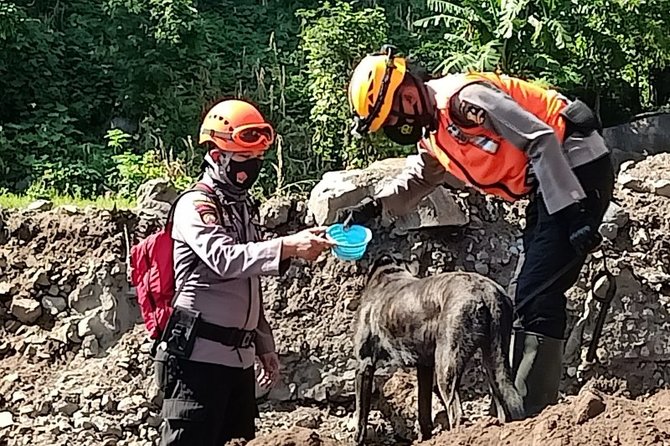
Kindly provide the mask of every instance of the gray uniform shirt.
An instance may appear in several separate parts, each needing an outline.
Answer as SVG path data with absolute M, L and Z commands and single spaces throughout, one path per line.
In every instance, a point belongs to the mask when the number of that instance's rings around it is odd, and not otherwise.
M 259 235 L 251 219 L 248 207 L 245 203 L 238 203 L 235 207 L 233 219 L 223 212 L 223 221 L 214 215 L 216 204 L 206 195 L 198 190 L 184 195 L 176 204 L 172 234 L 174 242 L 175 285 L 177 290 L 186 280 L 176 301 L 177 306 L 200 311 L 203 320 L 218 325 L 257 331 L 256 345 L 245 349 L 238 349 L 197 337 L 190 360 L 246 368 L 253 365 L 255 356 L 275 350 L 273 335 L 263 312 L 260 287 L 260 275 L 278 275 L 280 266 L 281 243 L 279 239 L 259 241 Z M 197 255 L 197 265 L 189 276 L 189 270 Z M 211 186 L 214 182 L 206 175 L 203 181 Z
M 561 144 L 550 126 L 522 107 L 507 94 L 498 89 L 475 83 L 462 88 L 458 94 L 458 101 L 465 101 L 483 110 L 483 126 L 493 131 L 528 154 L 535 176 L 538 180 L 540 192 L 550 215 L 584 198 L 585 194 L 572 169 L 605 155 L 608 151 L 602 137 L 595 132 L 585 136 L 575 132 Z M 419 154 L 409 157 L 406 169 L 378 195 L 383 207 L 392 215 L 401 215 L 407 212 L 436 187 L 455 178 L 446 171 L 443 166 L 426 151 L 419 149 Z M 436 99 L 438 108 L 443 108 L 450 95 L 450 84 L 461 85 L 456 75 L 449 75 L 427 83 L 438 93 Z

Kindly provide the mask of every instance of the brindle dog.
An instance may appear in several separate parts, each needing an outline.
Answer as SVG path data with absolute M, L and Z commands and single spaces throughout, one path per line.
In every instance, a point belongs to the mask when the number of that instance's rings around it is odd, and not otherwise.
M 446 410 L 450 429 L 459 424 L 462 412 L 458 390 L 459 381 L 467 363 L 479 347 L 482 352 L 483 362 L 496 411 L 501 422 L 523 418 L 522 399 L 514 386 L 508 357 L 513 317 L 512 303 L 501 286 L 492 280 L 474 272 L 449 272 L 419 279 L 410 272 L 410 265 L 398 257 L 386 254 L 378 258 L 371 267 L 366 285 L 361 298 L 354 338 L 354 349 L 358 362 L 356 382 L 356 413 L 357 419 L 356 444 L 363 445 L 370 408 L 374 370 L 378 362 L 385 361 L 417 368 L 418 384 L 418 418 L 422 440 L 430 438 L 432 429 L 431 405 L 434 371 L 440 396 Z

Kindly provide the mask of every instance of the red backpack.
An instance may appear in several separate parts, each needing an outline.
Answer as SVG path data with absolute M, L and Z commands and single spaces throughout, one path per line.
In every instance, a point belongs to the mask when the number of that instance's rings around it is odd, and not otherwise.
M 158 339 L 165 328 L 172 312 L 174 301 L 181 290 L 186 281 L 182 282 L 180 289 L 175 291 L 173 252 L 174 241 L 171 235 L 175 207 L 178 200 L 188 192 L 200 191 L 212 196 L 213 190 L 204 183 L 196 183 L 193 188 L 188 189 L 180 194 L 171 206 L 164 228 L 150 235 L 132 247 L 130 252 L 131 284 L 136 288 L 137 298 L 143 320 L 151 338 Z M 190 275 L 198 262 L 197 256 L 186 275 Z M 218 203 L 216 196 L 212 197 Z

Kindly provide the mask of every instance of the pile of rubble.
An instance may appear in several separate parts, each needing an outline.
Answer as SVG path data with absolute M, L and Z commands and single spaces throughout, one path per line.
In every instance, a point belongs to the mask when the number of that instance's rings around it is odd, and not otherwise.
M 142 190 L 141 211 L 80 210 L 69 207 L 0 212 L 0 374 L 0 444 L 52 444 L 157 445 L 160 397 L 153 381 L 148 342 L 126 276 L 126 246 L 152 230 L 176 195 L 158 180 Z M 283 369 L 282 382 L 268 393 L 257 389 L 262 405 L 259 432 L 276 434 L 284 428 L 296 426 L 291 434 L 302 444 L 326 444 L 351 440 L 355 364 L 351 352 L 351 328 L 369 262 L 379 253 L 390 250 L 419 259 L 421 275 L 450 270 L 478 271 L 507 286 L 519 255 L 524 202 L 511 205 L 469 191 L 440 188 L 421 202 L 416 212 L 391 225 L 385 218 L 376 229 L 367 255 L 361 262 L 342 262 L 327 254 L 313 264 L 296 261 L 284 276 L 262 279 L 268 316 L 274 329 Z M 670 156 L 663 154 L 622 164 L 613 205 L 601 229 L 610 268 L 616 276 L 617 292 L 605 324 L 596 364 L 584 360 L 598 306 L 593 297 L 593 278 L 603 264 L 594 255 L 569 297 L 570 329 L 563 390 L 572 394 L 594 377 L 610 378 L 631 397 L 668 386 L 670 350 L 670 199 L 666 190 L 670 174 Z M 390 176 L 402 168 L 403 160 L 385 160 L 360 171 L 330 172 L 306 201 L 277 196 L 262 205 L 262 223 L 271 229 L 267 237 L 284 234 L 311 223 L 329 224 L 337 207 L 357 202 L 362 196 L 383 186 Z M 391 367 L 379 370 L 375 408 L 370 420 L 370 435 L 382 445 L 414 440 L 414 383 L 404 371 Z M 492 423 L 484 414 L 487 404 L 486 390 L 475 360 L 463 380 L 465 414 L 477 423 Z M 267 438 L 253 444 L 285 444 Z M 47 202 L 33 207 L 50 207 Z

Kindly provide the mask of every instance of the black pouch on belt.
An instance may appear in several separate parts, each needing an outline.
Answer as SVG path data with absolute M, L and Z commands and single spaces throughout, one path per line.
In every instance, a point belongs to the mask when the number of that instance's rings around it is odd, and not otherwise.
M 577 99 L 564 108 L 560 113 L 566 121 L 567 126 L 566 131 L 566 139 L 572 132 L 578 132 L 587 135 L 594 131 L 602 131 L 602 124 L 591 108 L 585 103 L 578 99 Z
M 165 345 L 165 349 L 168 353 L 180 358 L 188 359 L 192 353 L 197 333 L 198 325 L 200 322 L 200 312 L 177 307 L 176 306 L 169 319 L 161 340 Z

